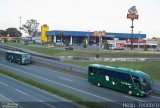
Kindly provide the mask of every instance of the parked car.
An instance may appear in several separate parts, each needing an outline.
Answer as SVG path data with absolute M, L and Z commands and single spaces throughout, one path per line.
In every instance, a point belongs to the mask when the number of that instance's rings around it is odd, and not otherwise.
M 73 47 L 69 46 L 70 47 L 66 47 L 65 50 L 73 50 Z
M 56 42 L 55 45 L 58 46 L 64 46 L 64 43 L 62 42 Z
M 54 45 L 49 46 L 52 48 L 53 48 L 57 47 Z
M 160 51 L 160 48 L 156 48 L 156 51 Z

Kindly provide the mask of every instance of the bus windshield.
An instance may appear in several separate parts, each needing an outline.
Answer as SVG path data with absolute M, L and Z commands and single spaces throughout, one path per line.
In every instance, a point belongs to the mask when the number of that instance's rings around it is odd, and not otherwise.
M 28 54 L 23 54 L 22 57 L 25 58 L 30 58 L 30 55 Z
M 142 78 L 141 89 L 141 90 L 146 91 L 150 91 L 151 90 L 151 86 L 150 79 L 146 78 Z
M 136 76 L 132 76 L 133 81 L 135 86 L 141 90 L 145 92 L 152 90 L 151 89 L 151 83 L 149 78 L 140 78 Z

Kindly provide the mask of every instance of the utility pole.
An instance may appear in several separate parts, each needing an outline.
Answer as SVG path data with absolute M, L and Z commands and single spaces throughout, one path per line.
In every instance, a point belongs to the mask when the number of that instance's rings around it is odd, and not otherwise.
M 22 17 L 20 15 L 19 20 L 20 18 L 19 22 L 20 20 L 20 28 L 19 26 L 20 33 L 22 28 L 21 25 L 21 21 Z
M 98 34 L 99 38 L 99 52 L 101 49 L 101 36 L 102 35 Z
M 88 29 L 87 37 L 86 42 L 88 46 L 89 44 L 89 31 Z

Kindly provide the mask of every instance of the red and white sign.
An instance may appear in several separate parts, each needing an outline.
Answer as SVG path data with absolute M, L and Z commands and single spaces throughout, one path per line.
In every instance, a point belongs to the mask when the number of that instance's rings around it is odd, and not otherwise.
M 125 44 L 123 43 L 117 43 L 117 48 L 120 49 L 124 49 L 125 48 Z
M 146 40 L 140 39 L 132 39 L 132 44 L 133 43 L 146 43 Z M 126 39 L 126 43 L 130 43 L 131 41 L 129 38 L 127 41 Z

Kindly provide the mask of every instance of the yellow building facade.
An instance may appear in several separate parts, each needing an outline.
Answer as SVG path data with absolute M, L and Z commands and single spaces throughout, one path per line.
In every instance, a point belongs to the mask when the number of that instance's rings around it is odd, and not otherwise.
M 41 42 L 44 43 L 48 43 L 49 41 L 49 40 L 46 35 L 46 33 L 49 29 L 49 25 L 48 27 L 45 23 L 45 25 L 42 25 L 41 28 Z

